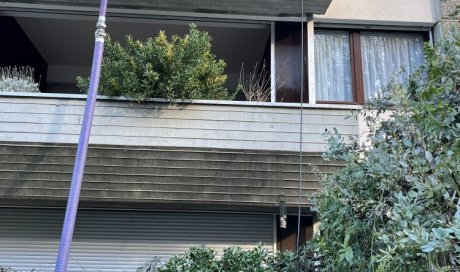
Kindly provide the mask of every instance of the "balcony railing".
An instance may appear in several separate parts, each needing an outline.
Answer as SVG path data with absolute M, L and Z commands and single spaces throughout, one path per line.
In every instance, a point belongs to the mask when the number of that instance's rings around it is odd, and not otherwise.
M 242 210 L 276 212 L 278 201 L 284 201 L 288 207 L 295 207 L 298 200 L 300 111 L 298 104 L 218 101 L 200 101 L 171 103 L 160 100 L 137 104 L 120 99 L 100 98 L 97 104 L 81 200 L 81 207 L 117 207 L 146 208 Z M 1 93 L 0 98 L 0 205 L 34 205 L 63 206 L 66 200 L 79 133 L 85 95 L 43 94 L 11 94 Z M 304 107 L 303 130 L 303 195 L 312 193 L 320 187 L 314 165 L 323 173 L 332 173 L 340 167 L 339 163 L 323 161 L 319 153 L 325 150 L 325 142 L 321 134 L 326 130 L 337 128 L 346 135 L 358 133 L 358 123 L 352 119 L 344 119 L 356 106 L 337 106 L 333 109 L 317 105 Z M 308 198 L 302 198 L 303 204 L 309 205 Z

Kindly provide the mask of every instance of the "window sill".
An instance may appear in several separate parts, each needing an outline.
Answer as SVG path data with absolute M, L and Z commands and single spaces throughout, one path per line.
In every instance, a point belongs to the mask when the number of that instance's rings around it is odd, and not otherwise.
M 234 101 L 220 100 L 179 100 L 171 101 L 167 99 L 159 98 L 151 98 L 145 102 L 164 103 L 169 103 L 173 102 L 179 104 L 190 104 L 213 105 L 243 106 L 266 107 L 293 108 L 298 108 L 302 107 L 305 109 L 333 109 L 354 110 L 358 110 L 362 109 L 362 105 L 352 104 L 341 104 L 327 103 L 317 104 L 303 103 L 271 102 Z M 85 94 L 48 93 L 6 92 L 0 92 L 0 97 L 16 97 L 39 98 L 71 99 L 82 100 L 87 99 Z M 131 102 L 127 97 L 111 97 L 98 95 L 96 100 L 103 101 L 122 101 Z

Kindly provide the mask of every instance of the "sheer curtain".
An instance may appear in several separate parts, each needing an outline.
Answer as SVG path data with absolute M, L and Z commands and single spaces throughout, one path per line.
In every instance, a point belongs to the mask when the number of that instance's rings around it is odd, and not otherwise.
M 364 89 L 364 95 L 366 100 L 375 98 L 391 80 L 394 76 L 400 82 L 406 80 L 409 74 L 415 70 L 423 61 L 424 57 L 423 46 L 423 36 L 415 34 L 371 33 L 361 32 L 361 50 L 363 71 Z
M 315 70 L 316 90 L 317 100 L 328 101 L 353 101 L 352 89 L 350 49 L 349 33 L 345 31 L 319 31 L 315 33 Z

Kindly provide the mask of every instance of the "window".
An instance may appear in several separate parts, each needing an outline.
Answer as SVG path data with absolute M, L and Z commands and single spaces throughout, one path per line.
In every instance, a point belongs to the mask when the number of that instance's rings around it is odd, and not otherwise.
M 424 35 L 419 33 L 381 32 L 336 31 L 320 30 L 315 33 L 315 48 L 316 88 L 318 102 L 359 103 L 376 97 L 394 77 L 400 82 L 404 81 L 423 61 L 424 57 L 423 49 Z
M 317 100 L 324 101 L 353 101 L 352 88 L 351 54 L 349 32 L 341 31 L 331 32 L 318 32 L 315 36 L 315 58 L 316 76 Z
M 409 74 L 413 72 L 423 61 L 424 56 L 423 47 L 423 35 L 417 35 L 387 34 L 375 33 L 361 33 L 361 40 L 362 66 L 364 86 L 364 98 L 368 100 L 376 97 L 377 93 L 381 91 L 391 80 L 393 76 L 396 76 L 400 83 L 406 80 Z M 405 71 L 401 71 L 402 67 Z

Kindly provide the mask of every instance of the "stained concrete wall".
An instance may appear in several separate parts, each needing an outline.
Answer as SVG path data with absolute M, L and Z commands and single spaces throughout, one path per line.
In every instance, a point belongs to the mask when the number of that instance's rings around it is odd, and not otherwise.
M 82 207 L 219 210 L 277 212 L 281 194 L 289 207 L 295 208 L 298 200 L 300 109 L 294 105 L 273 105 L 269 103 L 231 102 L 186 103 L 174 104 L 162 102 L 135 103 L 103 99 L 97 103 L 82 193 Z M 12 206 L 19 205 L 64 206 L 67 197 L 85 102 L 82 95 L 71 98 L 66 95 L 32 94 L 4 94 L 0 94 L 0 205 Z M 324 161 L 319 153 L 325 149 L 325 141 L 321 134 L 326 130 L 337 128 L 344 134 L 353 135 L 358 134 L 358 124 L 356 120 L 344 118 L 352 112 L 350 106 L 323 107 L 319 106 L 304 109 L 303 144 L 303 195 L 312 193 L 319 189 L 319 178 L 313 165 L 318 166 L 321 173 L 333 173 L 342 166 L 338 163 Z M 302 198 L 304 206 L 309 204 L 307 198 Z
M 81 197 L 82 207 L 166 209 L 228 210 L 241 211 L 277 212 L 277 203 L 281 196 L 289 207 L 296 207 L 298 199 L 299 154 L 295 152 L 257 151 L 190 148 L 145 147 L 96 145 L 91 145 L 88 154 Z M 0 205 L 46 206 L 63 207 L 67 198 L 77 145 L 69 144 L 0 142 Z M 323 160 L 319 154 L 305 154 L 303 161 L 303 195 L 309 195 L 319 189 L 319 178 L 311 164 L 315 165 L 323 173 L 332 173 L 340 168 L 340 164 Z M 301 198 L 304 205 L 312 204 L 305 198 Z

